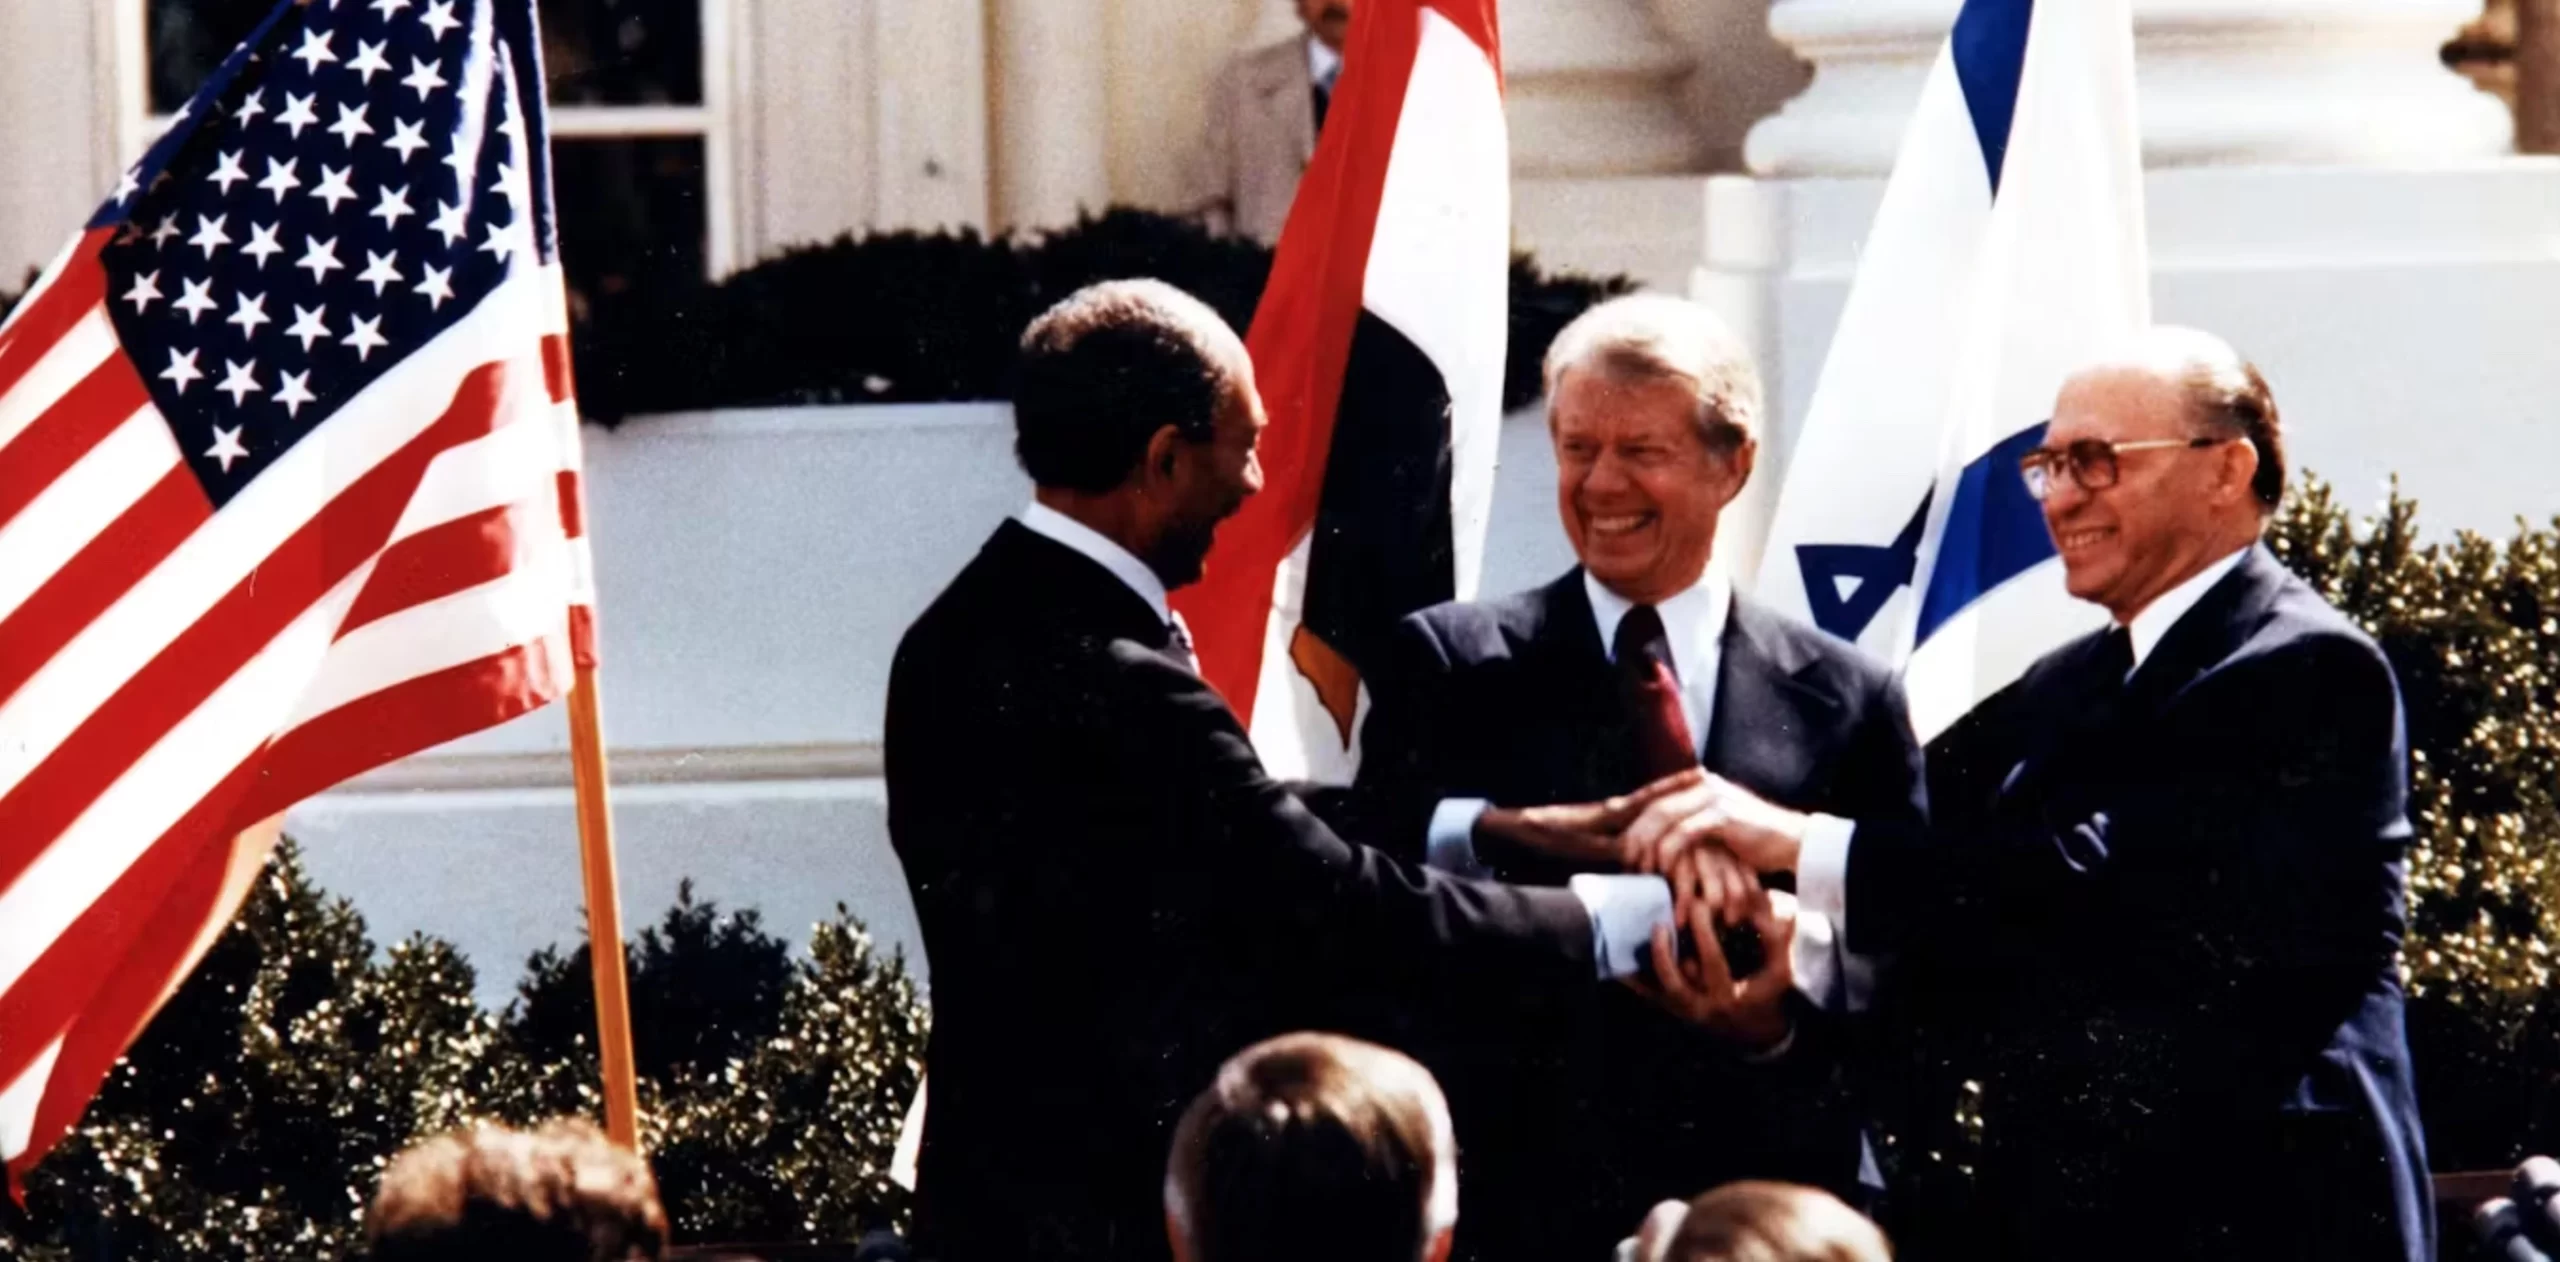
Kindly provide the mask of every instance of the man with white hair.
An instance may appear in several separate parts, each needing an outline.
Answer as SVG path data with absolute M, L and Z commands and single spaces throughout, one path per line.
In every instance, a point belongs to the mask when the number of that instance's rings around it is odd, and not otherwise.
M 1409 1057 L 1384 1047 L 1333 1034 L 1297 1033 L 1266 1040 L 1231 1057 L 1185 1114 L 1175 1132 L 1164 1187 L 1167 1228 L 1175 1262 L 1447 1262 L 1458 1213 L 1457 1150 L 1448 1105 L 1432 1075 Z
M 2412 1080 L 2396 957 L 2405 931 L 2408 757 L 2396 676 L 2377 644 L 2280 563 L 2261 538 L 2285 490 L 2284 432 L 2266 380 L 2221 338 L 2159 328 L 2119 358 L 2072 375 L 2017 475 L 2041 508 L 2072 595 L 2106 609 L 2113 624 L 2050 653 L 1929 746 L 1931 825 L 1789 808 L 1714 777 L 1666 798 L 1628 830 L 1629 848 L 1657 863 L 1694 844 L 1714 845 L 1765 872 L 1794 872 L 1805 906 L 1825 911 L 1854 948 L 1896 957 L 1879 999 L 1895 1042 L 1933 1047 L 1979 1088 L 1984 1141 L 1966 1256 L 2004 1258 L 2360 1259 L 2417 1262 L 2435 1256 L 2433 1206 Z
M 1397 627 L 1372 687 L 1355 805 L 1365 837 L 1447 870 L 1542 885 L 1619 867 L 1618 833 L 1647 792 L 1711 771 L 1798 807 L 1918 822 L 1924 811 L 1919 755 L 1898 689 L 1886 669 L 1847 644 L 1738 595 L 1716 552 L 1720 514 L 1749 481 L 1757 457 L 1761 386 L 1745 347 L 1709 310 L 1683 299 L 1639 294 L 1595 306 L 1556 338 L 1545 371 L 1562 527 L 1581 563 L 1546 586 L 1482 602 L 1453 602 L 1419 612 Z M 1794 990 L 1820 995 L 1840 964 L 1822 924 L 1801 931 L 1746 873 L 1706 866 L 1720 889 L 1692 902 L 1694 961 L 1658 960 L 1653 1005 L 1625 990 L 1551 997 L 1541 1013 L 1488 1042 L 1461 1021 L 1427 1024 L 1416 1036 L 1450 1084 L 1466 1148 L 1467 1221 L 1460 1252 L 1474 1258 L 1600 1257 L 1645 1205 L 1739 1178 L 1784 1179 L 1859 1195 L 1861 1144 L 1829 1021 Z

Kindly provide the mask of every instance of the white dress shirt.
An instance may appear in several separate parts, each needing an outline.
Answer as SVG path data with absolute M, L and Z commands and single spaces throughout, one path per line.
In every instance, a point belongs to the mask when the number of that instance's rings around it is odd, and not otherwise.
M 1333 89 L 1343 64 L 1342 55 L 1314 36 L 1309 34 L 1304 40 L 1311 83 L 1329 94 Z
M 1145 601 L 1161 621 L 1170 626 L 1173 621 L 1166 589 L 1160 577 L 1144 562 L 1115 541 L 1088 526 L 1035 500 L 1017 514 L 1017 520 L 1025 527 L 1083 555 L 1103 566 Z
M 1640 951 L 1648 949 L 1653 926 L 1672 923 L 1673 905 L 1668 882 L 1652 876 L 1607 875 L 1574 877 L 1568 884 L 1591 920 L 1595 961 L 1602 979 L 1621 977 L 1636 973 Z M 1034 500 L 1016 516 L 1022 526 L 1071 549 L 1103 566 L 1147 602 L 1160 618 L 1180 632 L 1180 623 L 1171 611 L 1164 583 L 1146 564 L 1115 541 L 1068 516 Z
M 1721 566 L 1710 564 L 1698 582 L 1654 606 L 1664 625 L 1672 672 L 1680 684 L 1678 698 L 1693 740 L 1702 751 L 1714 710 L 1722 641 L 1733 601 L 1732 582 Z M 1640 953 L 1649 951 L 1652 924 L 1670 921 L 1671 905 L 1666 884 L 1654 877 L 1584 874 L 1571 877 L 1567 883 L 1594 911 L 1597 946 L 1622 974 L 1633 971 Z M 1491 803 L 1482 798 L 1455 798 L 1437 803 L 1426 830 L 1426 864 L 1454 874 L 1477 877 L 1491 875 L 1475 854 L 1472 831 Z M 1612 653 L 1618 627 L 1635 603 L 1609 590 L 1585 571 L 1583 580 L 1604 654 Z M 1828 926 L 1816 926 L 1810 934 L 1800 931 L 1795 956 L 1801 977 L 1808 966 L 1827 978 L 1831 953 Z M 1540 716 L 1522 715 L 1521 722 L 1536 722 Z
M 1654 606 L 1665 630 L 1673 675 L 1680 685 L 1678 698 L 1689 733 L 1702 757 L 1714 709 L 1723 636 L 1731 615 L 1732 584 L 1719 566 L 1712 565 L 1697 583 Z M 1606 588 L 1586 572 L 1582 578 L 1604 652 L 1613 662 L 1617 630 L 1635 603 Z
M 1723 633 L 1730 617 L 1733 594 L 1731 581 L 1719 566 L 1711 563 L 1698 582 L 1654 606 L 1664 626 L 1673 675 L 1680 685 L 1678 699 L 1692 739 L 1702 755 L 1714 709 Z M 1430 865 L 1469 876 L 1487 873 L 1474 853 L 1471 833 L 1490 801 L 1479 798 L 1452 798 L 1437 803 L 1426 830 L 1426 857 Z M 1635 603 L 1605 587 L 1585 571 L 1582 579 L 1604 655 L 1614 660 L 1615 632 Z
M 1845 887 L 1848 852 L 1854 838 L 1854 824 L 1846 819 L 1818 814 L 1811 817 L 1800 848 L 1797 877 L 1798 896 L 1803 910 L 1823 916 L 1843 943 L 1846 939 Z M 2249 554 L 2250 548 L 2244 548 L 2210 564 L 2148 604 L 2125 624 L 2134 663 L 2126 678 L 2132 678 L 2173 627 Z M 1866 963 L 1845 950 L 1849 1007 L 1863 1009 L 1866 999 Z M 1826 994 L 1810 992 L 1818 1001 L 1828 999 Z

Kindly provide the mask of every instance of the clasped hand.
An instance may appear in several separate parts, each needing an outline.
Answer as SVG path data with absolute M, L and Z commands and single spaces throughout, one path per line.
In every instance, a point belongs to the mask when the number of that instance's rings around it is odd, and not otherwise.
M 1583 865 L 1614 864 L 1628 870 L 1665 876 L 1675 893 L 1674 921 L 1690 940 L 1692 955 L 1682 960 L 1673 926 L 1657 927 L 1652 945 L 1652 976 L 1627 983 L 1657 1006 L 1728 1041 L 1757 1051 L 1773 1047 L 1788 1033 L 1784 997 L 1794 984 L 1791 950 L 1796 920 L 1793 896 L 1762 889 L 1758 873 L 1794 869 L 1807 817 L 1774 805 L 1700 768 L 1669 775 L 1632 793 L 1592 803 L 1486 811 L 1479 829 L 1532 852 Z M 1721 946 L 1719 930 L 1748 923 L 1762 938 L 1767 963 L 1757 972 L 1737 980 Z

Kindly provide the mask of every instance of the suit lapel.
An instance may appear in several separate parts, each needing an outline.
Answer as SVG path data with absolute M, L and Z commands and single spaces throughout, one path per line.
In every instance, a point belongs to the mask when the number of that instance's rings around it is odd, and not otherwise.
M 2275 597 L 2289 574 L 2261 544 L 2253 547 L 2236 568 L 2220 580 L 2169 630 L 2133 674 L 2121 708 L 2128 718 L 2153 716 L 2200 677 L 2233 654 L 2268 619 Z
M 1528 677 L 1543 681 L 1537 712 L 1551 746 L 1548 765 L 1575 768 L 1574 784 L 1587 796 L 1599 796 L 1635 787 L 1638 775 L 1634 733 L 1618 694 L 1618 684 L 1598 635 L 1596 618 L 1584 588 L 1582 571 L 1577 567 L 1547 586 L 1539 603 L 1540 621 L 1527 635 Z
M 1737 595 L 1721 641 L 1717 687 L 1704 758 L 1705 767 L 1758 793 L 1800 802 L 1817 779 L 1816 752 L 1832 747 L 1828 734 L 1840 709 L 1838 701 L 1796 677 L 1808 663 L 1796 647 L 1777 634 L 1771 615 Z
M 2073 655 L 2049 701 L 2039 708 L 2039 738 L 2029 742 L 2024 757 L 2003 784 L 2003 800 L 2034 801 L 2063 768 L 2118 762 L 2118 752 L 2143 744 L 2142 733 L 2183 691 L 2230 656 L 2265 622 L 2288 572 L 2260 545 L 2176 622 L 2119 690 L 2096 676 L 2091 662 L 2104 633 L 2094 634 L 2060 650 Z M 2094 771 L 2073 779 L 2102 784 L 2107 776 Z

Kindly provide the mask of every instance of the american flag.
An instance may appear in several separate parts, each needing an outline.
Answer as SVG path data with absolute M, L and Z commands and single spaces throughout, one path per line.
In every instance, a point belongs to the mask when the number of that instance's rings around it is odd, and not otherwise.
M 0 1151 L 13 1181 L 71 1127 L 112 1064 L 234 911 L 245 885 L 232 839 L 345 777 L 524 713 L 562 695 L 591 656 L 592 619 L 533 0 L 286 0 L 216 72 L 0 329 Z

